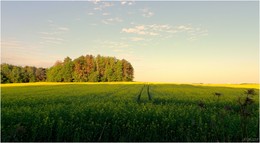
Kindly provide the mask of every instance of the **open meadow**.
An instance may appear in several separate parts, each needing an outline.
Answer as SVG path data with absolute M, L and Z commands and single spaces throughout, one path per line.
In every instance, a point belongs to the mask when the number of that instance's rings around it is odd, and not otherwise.
M 167 84 L 134 82 L 110 83 L 46 83 L 3 84 L 1 86 L 1 141 L 105 141 L 207 141 L 259 141 L 259 85 L 215 85 Z

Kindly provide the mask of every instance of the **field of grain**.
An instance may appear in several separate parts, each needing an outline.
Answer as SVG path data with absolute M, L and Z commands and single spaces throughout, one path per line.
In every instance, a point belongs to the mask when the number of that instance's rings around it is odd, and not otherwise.
M 132 82 L 130 83 L 69 83 L 40 83 L 18 84 L 7 84 L 1 85 L 1 141 L 168 141 L 172 142 L 177 141 L 259 141 L 259 86 L 246 86 L 248 87 L 236 86 L 232 87 L 218 86 L 191 85 L 185 84 L 167 84 Z M 247 90 L 250 88 L 254 88 L 254 90 Z

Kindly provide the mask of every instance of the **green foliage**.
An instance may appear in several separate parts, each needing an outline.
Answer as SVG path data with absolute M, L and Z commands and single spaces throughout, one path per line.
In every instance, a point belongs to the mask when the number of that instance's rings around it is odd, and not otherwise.
M 54 82 L 60 82 L 64 81 L 63 73 L 65 72 L 62 71 L 63 67 L 62 63 L 63 62 L 57 61 L 54 66 L 53 66 L 49 69 L 48 69 L 46 73 L 47 79 L 47 81 Z
M 78 82 L 101 82 L 122 81 L 133 81 L 133 75 L 134 73 L 133 68 L 129 62 L 125 60 L 119 60 L 113 57 L 104 57 L 99 55 L 95 57 L 91 55 L 87 55 L 85 56 L 81 56 L 72 61 L 69 57 L 65 58 L 63 62 L 58 62 L 47 71 L 47 81 L 60 82 L 73 82 L 71 81 Z
M 13 66 L 8 64 L 1 64 L 1 83 L 11 83 L 12 82 L 11 79 L 11 75 Z
M 46 79 L 46 69 L 44 68 L 36 68 L 35 77 L 36 75 L 36 81 L 45 81 Z
M 30 66 L 20 67 L 22 66 L 16 66 L 8 64 L 1 64 L 1 83 L 12 83 L 29 82 L 34 82 L 45 81 L 46 79 L 46 73 L 44 68 L 38 68 Z
M 68 57 L 67 56 L 64 60 L 63 65 L 61 70 L 62 72 L 63 80 L 61 81 L 68 82 L 72 82 L 73 80 L 73 79 L 72 75 L 74 66 L 72 60 Z
M 119 81 L 133 81 L 134 70 L 132 66 L 128 61 L 124 60 L 119 60 L 113 57 L 106 57 L 98 55 L 97 57 L 90 55 L 82 56 L 72 61 L 72 59 L 68 57 L 65 58 L 63 62 L 58 61 L 51 67 L 47 69 L 43 68 L 39 68 L 28 66 L 23 67 L 19 66 L 16 66 L 8 64 L 1 64 L 1 83 L 9 83 L 32 82 L 46 81 L 53 82 L 96 82 Z
M 208 87 L 184 85 L 175 85 L 167 84 L 163 85 L 151 84 L 73 84 L 55 85 L 8 87 L 2 87 L 1 104 L 1 142 L 7 142 L 20 141 L 27 142 L 31 141 L 34 142 L 38 141 L 43 142 L 53 141 L 66 142 L 95 142 L 111 141 L 122 142 L 137 142 L 144 141 L 149 142 L 153 141 L 158 142 L 180 142 L 184 141 L 191 142 L 220 142 L 224 141 L 229 142 L 239 142 L 249 140 L 258 141 L 259 117 L 259 90 L 254 90 L 255 95 L 249 98 L 254 101 L 249 103 L 247 97 L 243 97 L 238 104 L 238 99 L 245 90 L 241 89 L 218 87 Z M 250 116 L 245 116 L 241 111 L 250 111 Z M 214 93 L 221 93 L 221 96 L 213 96 Z M 241 107 L 247 104 L 245 110 L 241 110 Z

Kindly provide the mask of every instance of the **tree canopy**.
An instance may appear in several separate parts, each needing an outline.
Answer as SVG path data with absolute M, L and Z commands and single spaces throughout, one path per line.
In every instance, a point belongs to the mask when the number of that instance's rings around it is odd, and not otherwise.
M 73 60 L 69 57 L 67 57 L 62 61 L 57 61 L 52 67 L 48 68 L 38 68 L 31 66 L 26 66 L 24 67 L 7 64 L 1 64 L 1 83 L 9 83 L 30 82 L 48 81 L 53 82 L 100 82 L 123 81 L 133 81 L 134 75 L 134 69 L 128 61 L 124 59 L 120 60 L 113 57 L 108 57 L 97 55 L 96 57 L 91 55 L 87 55 L 85 56 L 81 56 Z
M 24 67 L 12 65 L 4 63 L 5 64 L 1 64 L 1 83 L 16 83 L 29 82 L 33 82 L 46 81 L 46 69 L 44 68 L 37 68 L 33 66 L 26 66 Z

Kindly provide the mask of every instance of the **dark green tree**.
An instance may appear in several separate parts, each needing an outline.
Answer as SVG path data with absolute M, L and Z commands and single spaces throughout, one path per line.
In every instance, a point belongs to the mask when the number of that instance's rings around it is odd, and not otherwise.
M 72 58 L 67 57 L 63 60 L 65 61 L 63 62 L 61 71 L 62 81 L 67 82 L 72 82 L 73 80 L 73 71 L 74 65 L 71 59 Z
M 35 75 L 36 77 L 36 81 L 39 81 L 37 82 L 42 81 L 46 81 L 46 69 L 42 68 L 37 68 L 36 71 Z
M 134 75 L 134 70 L 131 64 L 127 61 L 125 59 L 121 60 L 117 59 L 114 57 L 108 57 L 97 55 L 97 57 L 90 55 L 82 56 L 73 60 L 67 56 L 62 62 L 58 61 L 51 67 L 47 69 L 43 68 L 38 68 L 31 66 L 27 66 L 23 67 L 6 64 L 1 64 L 1 83 L 6 83 L 27 82 L 38 82 L 42 81 L 59 82 L 95 82 L 128 81 L 133 81 Z
M 48 69 L 46 74 L 47 76 L 47 81 L 54 82 L 63 82 L 64 80 L 62 77 L 62 63 L 61 61 L 57 61 L 54 65 L 55 66 L 53 66 L 49 69 Z

